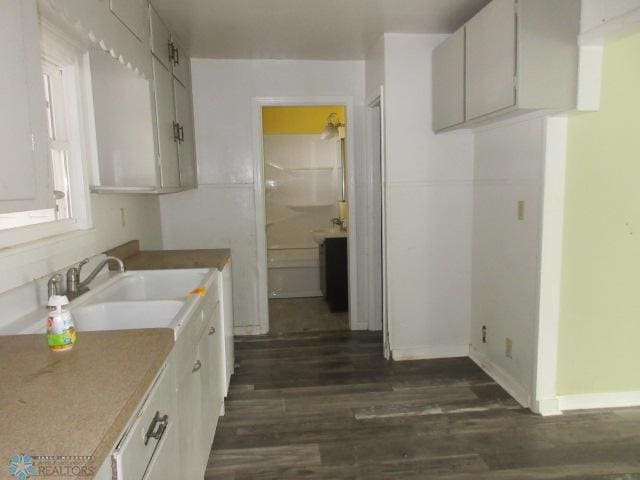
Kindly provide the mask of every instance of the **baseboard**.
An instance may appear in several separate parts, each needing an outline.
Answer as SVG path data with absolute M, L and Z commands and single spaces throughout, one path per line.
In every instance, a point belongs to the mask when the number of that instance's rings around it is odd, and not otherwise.
M 563 411 L 574 410 L 610 408 L 635 407 L 640 405 L 640 391 L 631 391 L 629 392 L 622 392 L 602 393 L 588 394 L 566 395 L 558 397 L 559 409 Z
M 562 414 L 560 407 L 558 398 L 549 398 L 547 399 L 535 400 L 532 402 L 531 409 L 534 413 L 537 413 L 543 416 L 553 416 Z
M 490 361 L 490 359 L 471 346 L 469 353 L 469 357 L 482 369 L 510 394 L 521 405 L 526 408 L 531 408 L 531 397 L 529 392 L 516 380 L 502 368 Z
M 234 335 L 238 336 L 242 336 L 261 335 L 262 331 L 261 327 L 253 325 L 251 326 L 234 326 Z
M 401 361 L 442 358 L 465 357 L 469 355 L 469 345 L 452 345 L 450 346 L 421 346 L 415 347 L 393 348 L 392 351 L 392 360 Z

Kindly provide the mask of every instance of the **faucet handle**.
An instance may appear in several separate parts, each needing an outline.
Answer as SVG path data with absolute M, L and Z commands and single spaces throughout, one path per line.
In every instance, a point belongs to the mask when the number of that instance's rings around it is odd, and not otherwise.
M 79 263 L 77 267 L 78 273 L 79 274 L 83 266 L 89 262 L 90 260 L 90 258 L 85 258 Z

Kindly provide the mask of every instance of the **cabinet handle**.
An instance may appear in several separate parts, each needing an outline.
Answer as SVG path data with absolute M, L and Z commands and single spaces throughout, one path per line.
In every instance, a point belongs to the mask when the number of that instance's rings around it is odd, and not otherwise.
M 162 437 L 168 425 L 168 415 L 160 416 L 159 411 L 156 411 L 155 415 L 145 435 L 144 441 L 144 445 L 147 445 L 150 438 L 154 438 L 159 441 Z
M 180 125 L 179 123 L 174 121 L 173 124 L 173 138 L 174 142 L 179 143 L 180 141 Z
M 173 42 L 169 41 L 168 44 L 168 56 L 171 63 L 175 64 L 175 58 L 177 49 L 176 48 Z
M 182 143 L 184 142 L 184 128 L 182 125 L 178 124 L 179 142 Z
M 196 360 L 196 361 L 192 369 L 192 373 L 194 373 L 200 370 L 202 366 L 202 364 L 200 360 Z
M 174 59 L 174 65 L 179 65 L 180 63 L 180 57 L 179 50 L 178 48 L 174 46 L 175 50 L 174 49 L 175 54 Z
M 215 327 L 213 326 L 211 326 L 209 330 L 209 335 L 213 335 L 216 331 Z

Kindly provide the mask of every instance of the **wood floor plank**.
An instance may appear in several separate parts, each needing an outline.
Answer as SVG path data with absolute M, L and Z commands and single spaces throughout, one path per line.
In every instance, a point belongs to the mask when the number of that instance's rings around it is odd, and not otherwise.
M 207 480 L 259 480 L 318 479 L 391 480 L 640 480 L 640 409 L 577 411 L 554 417 L 540 417 L 523 408 L 468 358 L 459 358 L 391 363 L 382 358 L 380 333 L 338 331 L 237 338 L 236 344 L 237 369 L 232 379 L 225 415 L 219 421 L 206 475 Z

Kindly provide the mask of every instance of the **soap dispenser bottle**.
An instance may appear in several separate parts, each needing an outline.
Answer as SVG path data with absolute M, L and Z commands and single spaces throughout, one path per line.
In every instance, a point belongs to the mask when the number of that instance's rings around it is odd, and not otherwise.
M 53 351 L 65 351 L 72 348 L 76 342 L 77 337 L 73 320 L 71 313 L 63 307 L 69 304 L 69 300 L 66 296 L 54 295 L 50 297 L 48 304 L 49 312 L 47 323 L 47 337 L 49 348 Z

